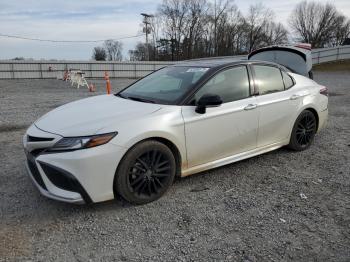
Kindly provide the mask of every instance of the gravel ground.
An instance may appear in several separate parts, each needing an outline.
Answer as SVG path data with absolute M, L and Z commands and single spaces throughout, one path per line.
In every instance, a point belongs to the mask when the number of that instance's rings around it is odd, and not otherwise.
M 282 149 L 250 159 L 176 181 L 167 194 L 158 201 L 144 206 L 131 206 L 118 201 L 114 201 L 86 206 L 77 206 L 53 201 L 41 196 L 27 176 L 23 163 L 25 159 L 21 143 L 22 136 L 29 124 L 46 112 L 62 104 L 81 98 L 105 92 L 103 82 L 96 82 L 98 92 L 90 93 L 84 88 L 78 90 L 59 80 L 42 80 L 0 81 L 0 261 L 247 261 L 350 261 L 350 76 L 349 72 L 315 72 L 315 79 L 331 89 L 329 126 L 317 135 L 314 145 L 309 150 L 297 153 Z M 120 88 L 133 80 L 112 80 L 113 90 Z

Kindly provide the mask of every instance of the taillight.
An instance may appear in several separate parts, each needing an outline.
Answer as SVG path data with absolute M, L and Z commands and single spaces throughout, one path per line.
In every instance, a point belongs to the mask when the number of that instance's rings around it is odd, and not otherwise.
M 300 48 L 307 50 L 309 50 L 310 51 L 312 47 L 311 44 L 305 43 L 300 43 L 296 45 L 295 46 L 295 47 Z
M 328 88 L 326 87 L 322 87 L 320 90 L 320 94 L 327 96 L 329 96 Z

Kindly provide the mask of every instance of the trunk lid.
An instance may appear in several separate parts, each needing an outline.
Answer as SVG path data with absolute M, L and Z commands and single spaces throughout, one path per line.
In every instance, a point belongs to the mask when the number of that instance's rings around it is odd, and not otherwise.
M 282 65 L 289 69 L 293 72 L 304 76 L 312 78 L 312 62 L 311 45 L 305 44 L 299 44 L 295 46 L 272 46 L 259 49 L 255 50 L 248 55 L 248 60 L 256 60 L 272 62 Z

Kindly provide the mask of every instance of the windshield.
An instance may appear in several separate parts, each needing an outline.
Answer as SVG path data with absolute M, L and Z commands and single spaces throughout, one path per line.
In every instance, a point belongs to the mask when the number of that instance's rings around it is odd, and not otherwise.
M 204 67 L 182 67 L 175 66 L 164 68 L 149 75 L 133 84 L 118 94 L 118 96 L 128 99 L 152 103 L 171 104 L 175 104 L 177 100 L 187 93 L 209 69 Z

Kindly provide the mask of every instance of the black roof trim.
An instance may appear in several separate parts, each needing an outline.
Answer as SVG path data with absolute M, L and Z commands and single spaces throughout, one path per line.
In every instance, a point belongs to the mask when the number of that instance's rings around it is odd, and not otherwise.
M 172 66 L 179 67 L 177 66 L 198 67 L 207 67 L 214 70 L 216 69 L 220 69 L 226 67 L 238 65 L 258 64 L 262 64 L 280 67 L 285 67 L 282 65 L 278 64 L 274 62 L 259 60 L 235 60 L 231 61 L 223 60 L 213 60 L 209 61 L 205 60 L 201 60 L 201 61 L 186 62 L 182 63 L 177 63 L 173 65 L 169 65 L 170 67 Z
M 208 67 L 212 68 L 230 64 L 236 64 L 250 62 L 246 59 L 235 59 L 234 57 L 230 58 L 224 57 L 226 58 L 206 58 L 190 60 L 187 60 L 179 62 L 171 66 L 180 66 L 199 67 Z

